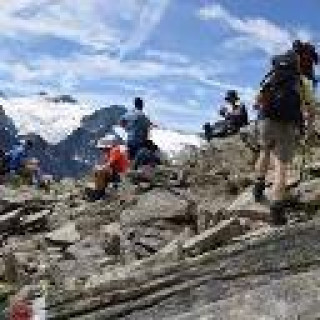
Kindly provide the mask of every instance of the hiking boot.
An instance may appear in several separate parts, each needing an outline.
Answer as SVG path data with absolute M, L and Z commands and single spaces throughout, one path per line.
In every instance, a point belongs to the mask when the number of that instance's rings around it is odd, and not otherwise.
M 255 202 L 262 202 L 264 199 L 265 198 L 264 194 L 265 186 L 266 188 L 264 179 L 258 179 L 255 183 L 253 187 L 252 193 L 254 198 Z
M 89 189 L 89 188 L 85 190 L 85 199 L 90 202 L 92 202 L 100 200 L 104 198 L 105 198 L 106 195 L 105 190 L 99 190 Z
M 286 224 L 287 222 L 287 220 L 285 211 L 286 206 L 284 201 L 276 201 L 272 203 L 270 207 L 270 212 L 272 221 L 275 226 L 282 226 Z

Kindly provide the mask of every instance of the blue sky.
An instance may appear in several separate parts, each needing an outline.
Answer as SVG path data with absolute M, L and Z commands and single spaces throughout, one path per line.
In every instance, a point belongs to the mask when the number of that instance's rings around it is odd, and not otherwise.
M 15 0 L 0 2 L 0 89 L 8 95 L 30 95 L 43 90 L 53 93 L 67 93 L 101 106 L 117 103 L 130 106 L 134 96 L 139 95 L 145 98 L 148 112 L 154 121 L 165 127 L 197 131 L 206 120 L 214 118 L 214 111 L 223 101 L 224 91 L 233 88 L 237 88 L 246 102 L 251 100 L 260 81 L 268 67 L 270 56 L 281 52 L 288 47 L 293 39 L 300 38 L 314 41 L 319 48 L 320 39 L 320 0 L 270 0 L 266 1 L 258 0 L 92 0 Z

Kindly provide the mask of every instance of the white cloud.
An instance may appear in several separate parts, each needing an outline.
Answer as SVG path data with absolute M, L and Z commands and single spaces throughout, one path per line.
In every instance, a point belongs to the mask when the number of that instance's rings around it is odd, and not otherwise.
M 270 21 L 263 18 L 257 17 L 240 18 L 232 14 L 225 8 L 219 4 L 213 4 L 201 8 L 199 12 L 200 18 L 204 20 L 211 20 L 220 21 L 228 26 L 228 27 L 239 35 L 235 35 L 234 39 L 228 41 L 228 45 L 237 48 L 244 49 L 257 48 L 269 54 L 274 54 L 280 51 L 287 49 L 295 38 L 300 38 L 310 40 L 312 37 L 311 33 L 303 29 L 294 30 L 290 31 Z M 232 40 L 234 41 L 234 44 L 232 45 Z
M 171 63 L 176 64 L 187 64 L 191 63 L 190 59 L 184 55 L 176 52 L 163 51 L 150 49 L 145 52 L 145 56 L 148 58 L 151 58 L 159 60 L 159 61 L 171 64 Z
M 135 26 L 132 33 L 126 42 L 122 44 L 121 48 L 120 57 L 123 58 L 128 52 L 133 51 L 140 47 L 148 38 L 153 30 L 160 22 L 171 0 L 150 0 L 141 8 L 141 12 L 138 18 L 137 24 Z
M 27 35 L 31 38 L 35 36 L 51 36 L 73 41 L 83 45 L 89 46 L 96 50 L 110 50 L 118 53 L 123 57 L 128 53 L 140 47 L 148 38 L 161 19 L 170 1 L 171 0 L 121 0 L 113 1 L 91 0 L 83 0 L 75 2 L 74 0 L 44 0 L 36 2 L 33 0 L 17 0 L 13 1 L 2 1 L 0 5 L 0 23 L 1 35 L 18 39 Z

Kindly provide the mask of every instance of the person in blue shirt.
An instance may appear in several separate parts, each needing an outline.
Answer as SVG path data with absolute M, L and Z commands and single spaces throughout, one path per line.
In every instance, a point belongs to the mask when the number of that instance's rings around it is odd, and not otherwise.
M 16 173 L 24 167 L 28 158 L 28 154 L 31 149 L 32 149 L 33 145 L 32 141 L 30 140 L 25 140 L 13 146 L 11 150 L 7 153 L 7 160 L 8 170 L 12 173 Z
M 138 151 L 144 146 L 149 136 L 150 129 L 152 125 L 151 121 L 148 118 L 143 111 L 144 103 L 142 99 L 137 96 L 134 101 L 134 109 L 128 112 L 122 117 L 120 121 L 120 125 L 126 130 L 127 134 L 127 144 L 129 155 L 130 160 L 134 160 Z

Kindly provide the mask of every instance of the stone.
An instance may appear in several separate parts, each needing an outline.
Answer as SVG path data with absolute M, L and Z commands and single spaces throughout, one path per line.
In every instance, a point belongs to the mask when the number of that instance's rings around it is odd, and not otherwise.
M 34 225 L 38 225 L 44 227 L 47 223 L 47 219 L 50 213 L 50 210 L 43 210 L 39 212 L 37 212 L 35 213 L 24 217 L 21 224 L 23 225 L 21 226 L 27 227 L 25 228 L 36 226 Z
M 249 188 L 239 196 L 225 211 L 225 212 L 231 216 L 246 217 L 250 218 L 252 220 L 260 220 L 270 222 L 270 208 L 268 203 L 256 203 L 253 197 L 251 188 Z
M 214 227 L 205 231 L 200 234 L 195 236 L 188 240 L 184 243 L 183 248 L 186 252 L 191 253 L 195 251 L 198 254 L 214 249 L 229 242 L 234 238 L 239 236 L 244 233 L 244 228 L 239 219 L 237 218 L 230 218 L 232 219 L 222 221 Z
M 66 224 L 66 225 L 47 234 L 45 238 L 53 244 L 64 246 L 68 246 L 80 240 L 80 235 L 76 229 L 75 223 L 74 222 L 70 222 Z
M 129 209 L 123 211 L 121 215 L 121 224 L 125 225 L 129 224 L 137 224 L 149 221 L 149 220 L 166 219 L 173 219 L 190 220 L 190 211 L 191 207 L 189 202 L 178 197 L 174 195 L 168 191 L 152 190 L 152 191 L 142 195 L 139 199 L 137 204 L 133 207 Z
M 320 273 L 319 269 L 288 276 L 279 280 L 273 280 L 263 285 L 257 284 L 254 290 L 246 287 L 240 292 L 224 299 L 219 299 L 211 303 L 204 305 L 192 306 L 187 313 L 165 319 L 172 320 L 178 318 L 182 320 L 205 319 L 211 320 L 215 319 L 236 320 L 275 319 L 297 319 L 312 320 L 320 318 L 320 307 L 319 303 L 320 287 L 319 279 Z
M 320 206 L 320 179 L 317 179 L 313 180 L 301 183 L 293 192 L 294 194 L 298 196 L 298 199 L 299 203 L 304 204 L 308 206 Z
M 86 238 L 70 246 L 66 249 L 66 254 L 70 255 L 72 258 L 80 260 L 83 259 L 101 259 L 105 254 L 105 252 L 102 247 L 95 239 L 91 238 Z
M 4 268 L 3 273 L 4 278 L 8 283 L 15 284 L 19 282 L 19 268 L 17 259 L 14 252 L 10 250 L 7 250 L 4 254 L 3 258 L 3 262 Z
M 11 231 L 12 229 L 16 229 L 19 224 L 21 215 L 22 215 L 21 210 L 22 209 L 18 209 L 13 211 L 12 211 L 2 215 L 0 215 L 0 232 L 3 233 L 1 232 Z
M 224 197 L 220 199 L 218 198 L 214 199 L 214 201 L 211 199 L 205 199 L 200 202 L 197 207 L 198 228 L 198 232 L 202 232 L 209 228 L 210 227 L 217 225 L 220 221 L 226 218 L 226 213 L 225 215 L 223 208 L 224 210 L 226 203 L 226 199 L 225 201 Z

